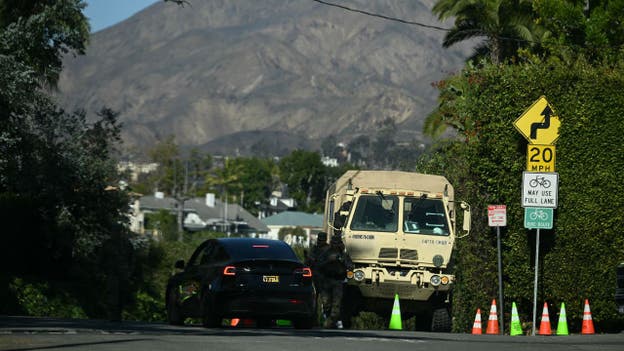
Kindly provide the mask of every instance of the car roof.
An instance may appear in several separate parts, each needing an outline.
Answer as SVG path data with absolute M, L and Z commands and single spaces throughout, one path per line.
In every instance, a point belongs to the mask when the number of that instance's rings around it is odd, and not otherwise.
M 279 240 L 256 238 L 218 238 L 217 240 L 234 259 L 265 259 L 283 259 L 300 261 L 299 260 L 291 247 L 283 241 Z

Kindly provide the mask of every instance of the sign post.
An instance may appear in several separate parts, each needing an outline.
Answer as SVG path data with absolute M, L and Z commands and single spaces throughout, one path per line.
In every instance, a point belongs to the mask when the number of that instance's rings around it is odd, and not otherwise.
M 536 324 L 539 260 L 540 229 L 553 229 L 553 209 L 557 208 L 558 192 L 558 175 L 555 171 L 555 149 L 554 144 L 559 136 L 558 132 L 561 122 L 544 96 L 542 96 L 518 117 L 513 123 L 516 129 L 525 137 L 529 144 L 527 148 L 527 171 L 523 172 L 522 205 L 525 209 L 524 227 L 528 229 L 536 229 L 535 267 L 534 282 L 533 317 L 532 335 L 535 336 Z
M 488 223 L 490 227 L 496 227 L 497 235 L 498 268 L 499 296 L 499 310 L 504 314 L 503 288 L 502 271 L 502 253 L 501 249 L 500 226 L 507 226 L 506 209 L 506 205 L 488 205 Z M 504 336 L 504 318 L 499 318 L 500 328 L 500 333 Z

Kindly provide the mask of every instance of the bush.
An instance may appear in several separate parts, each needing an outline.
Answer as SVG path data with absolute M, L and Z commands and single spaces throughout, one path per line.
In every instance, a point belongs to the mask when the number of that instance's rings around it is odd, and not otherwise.
M 20 309 L 29 316 L 44 317 L 71 318 L 87 318 L 87 316 L 80 306 L 77 301 L 66 293 L 54 290 L 49 287 L 48 283 L 34 282 L 30 283 L 21 278 L 15 278 L 9 285 L 10 291 L 16 296 Z

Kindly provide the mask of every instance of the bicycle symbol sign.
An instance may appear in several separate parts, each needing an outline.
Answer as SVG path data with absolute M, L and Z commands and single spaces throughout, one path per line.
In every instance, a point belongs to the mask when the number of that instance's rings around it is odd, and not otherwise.
M 522 207 L 535 207 L 556 208 L 557 206 L 558 188 L 558 173 L 554 172 L 547 173 L 523 172 Z
M 554 212 L 552 208 L 527 207 L 525 210 L 524 223 L 524 227 L 528 229 L 552 229 L 553 225 L 553 214 Z

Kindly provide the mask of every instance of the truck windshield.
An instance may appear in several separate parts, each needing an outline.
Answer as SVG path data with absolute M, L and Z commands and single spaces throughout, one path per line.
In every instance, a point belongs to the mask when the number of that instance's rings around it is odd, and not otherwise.
M 396 232 L 398 229 L 398 207 L 399 201 L 397 196 L 385 196 L 380 194 L 378 195 L 368 195 L 360 196 L 357 203 L 350 228 L 352 230 L 361 230 L 383 232 Z
M 405 234 L 412 234 L 443 235 L 448 236 L 449 232 L 448 221 L 442 200 L 410 197 L 406 197 L 404 200 L 403 216 L 404 220 L 403 226 Z

